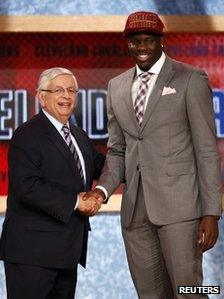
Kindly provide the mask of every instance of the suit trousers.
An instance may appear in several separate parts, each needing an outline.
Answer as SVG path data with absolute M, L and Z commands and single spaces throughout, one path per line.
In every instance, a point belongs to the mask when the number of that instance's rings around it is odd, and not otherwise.
M 4 262 L 6 278 L 7 298 L 10 299 L 74 299 L 77 277 L 77 266 L 74 267 L 74 270 L 63 269 L 47 268 L 36 266 Z
M 177 299 L 189 298 L 193 299 L 198 298 L 208 298 L 207 295 L 197 294 L 178 294 L 177 289 L 178 286 L 201 286 L 203 277 L 202 274 L 202 255 L 196 255 L 197 243 L 197 233 L 199 220 L 198 219 L 177 223 L 159 226 L 151 223 L 146 210 L 145 202 L 142 185 L 140 180 L 137 200 L 133 217 L 131 224 L 128 228 L 122 228 L 122 233 L 124 240 L 129 267 L 134 284 L 140 299 Z

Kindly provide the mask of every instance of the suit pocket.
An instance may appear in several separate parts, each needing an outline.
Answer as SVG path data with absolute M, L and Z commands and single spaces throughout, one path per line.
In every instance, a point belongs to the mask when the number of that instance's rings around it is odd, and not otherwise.
M 194 162 L 190 161 L 182 161 L 184 162 L 180 162 L 171 164 L 168 165 L 167 174 L 169 176 L 176 176 L 181 175 L 194 174 L 196 171 Z

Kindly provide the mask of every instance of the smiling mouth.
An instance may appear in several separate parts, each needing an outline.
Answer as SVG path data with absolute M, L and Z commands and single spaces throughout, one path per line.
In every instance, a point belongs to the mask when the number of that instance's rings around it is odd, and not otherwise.
M 58 103 L 59 106 L 64 107 L 70 107 L 71 105 L 71 103 Z
M 141 54 L 137 55 L 138 60 L 142 62 L 147 61 L 149 59 L 149 55 L 147 54 Z

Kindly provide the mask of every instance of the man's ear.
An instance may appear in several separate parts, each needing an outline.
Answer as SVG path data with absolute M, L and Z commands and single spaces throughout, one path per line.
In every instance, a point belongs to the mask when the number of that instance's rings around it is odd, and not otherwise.
M 45 96 L 44 92 L 40 91 L 38 91 L 36 95 L 36 96 L 38 99 L 42 108 L 46 107 L 45 106 L 45 100 L 46 102 L 45 97 Z

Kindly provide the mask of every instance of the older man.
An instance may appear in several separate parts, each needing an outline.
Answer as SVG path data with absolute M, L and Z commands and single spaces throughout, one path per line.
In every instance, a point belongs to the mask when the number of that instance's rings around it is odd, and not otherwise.
M 111 80 L 109 84 L 107 102 L 109 141 L 106 162 L 96 190 L 91 192 L 86 198 L 94 196 L 101 200 L 110 196 L 119 184 L 125 180 L 124 194 L 122 199 L 121 216 L 122 230 L 131 274 L 140 299 L 195 298 L 195 294 L 178 294 L 178 285 L 198 286 L 202 285 L 202 253 L 215 245 L 218 234 L 217 219 L 221 214 L 220 199 L 220 167 L 216 144 L 216 136 L 212 97 L 206 74 L 201 70 L 169 58 L 163 51 L 164 24 L 156 14 L 149 12 L 135 12 L 128 17 L 124 32 L 130 52 L 136 64 L 133 68 Z M 207 298 L 206 294 L 198 294 L 196 298 Z
M 37 95 L 42 108 L 41 112 L 16 130 L 11 141 L 8 158 L 9 162 L 9 188 L 6 213 L 1 240 L 1 258 L 4 262 L 5 268 L 8 299 L 15 299 L 63 299 L 73 299 L 74 297 L 77 275 L 77 264 L 85 265 L 89 225 L 88 216 L 93 214 L 100 208 L 96 201 L 83 201 L 82 192 L 91 188 L 93 179 L 98 179 L 105 158 L 95 150 L 88 137 L 81 129 L 69 123 L 69 118 L 76 106 L 78 87 L 76 79 L 70 70 L 58 67 L 45 70 L 40 76 Z

